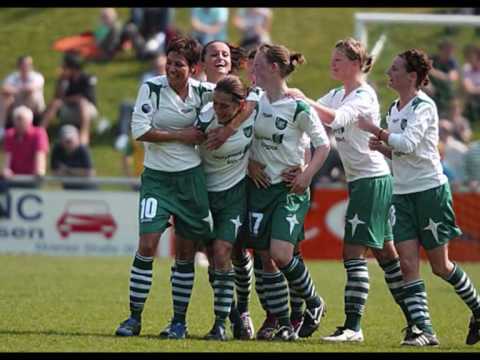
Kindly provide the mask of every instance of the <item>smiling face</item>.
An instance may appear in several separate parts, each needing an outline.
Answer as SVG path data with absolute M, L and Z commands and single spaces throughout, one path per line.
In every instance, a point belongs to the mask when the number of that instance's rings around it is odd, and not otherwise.
M 209 45 L 206 51 L 205 56 L 203 60 L 203 65 L 205 73 L 208 79 L 228 75 L 231 70 L 231 54 L 230 49 L 228 45 L 222 42 L 214 42 Z
M 236 114 L 240 109 L 241 105 L 244 100 L 236 101 L 234 100 L 232 95 L 221 91 L 215 90 L 213 97 L 213 104 L 214 110 L 218 118 L 219 124 L 225 124 L 229 122 Z
M 406 60 L 399 56 L 396 56 L 391 65 L 387 71 L 387 75 L 389 80 L 387 85 L 398 92 L 402 92 L 415 84 L 414 79 L 412 79 L 413 73 L 408 73 L 406 70 Z
M 335 48 L 332 53 L 330 64 L 330 70 L 331 76 L 334 80 L 343 81 L 350 79 L 355 76 L 358 71 L 360 71 L 359 60 L 351 60 L 341 51 Z
M 182 55 L 174 51 L 170 51 L 167 56 L 166 69 L 166 73 L 169 84 L 173 87 L 181 87 L 185 85 L 190 75 L 192 70 L 188 63 L 186 58 Z

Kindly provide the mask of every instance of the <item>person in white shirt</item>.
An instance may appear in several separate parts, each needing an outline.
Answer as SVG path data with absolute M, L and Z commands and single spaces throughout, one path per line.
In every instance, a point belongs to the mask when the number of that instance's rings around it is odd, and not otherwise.
M 308 103 L 315 109 L 321 121 L 332 129 L 348 183 L 349 199 L 346 215 L 343 251 L 343 256 L 347 277 L 344 302 L 345 322 L 332 335 L 322 338 L 327 341 L 340 342 L 362 342 L 364 338 L 361 328 L 361 321 L 369 291 L 369 277 L 366 257 L 366 251 L 370 249 L 385 273 L 385 280 L 394 299 L 401 307 L 405 315 L 407 314 L 400 289 L 402 278 L 399 259 L 394 247 L 390 220 L 393 185 L 389 167 L 382 155 L 369 150 L 368 141 L 370 136 L 356 126 L 358 114 L 369 114 L 375 124 L 380 124 L 380 113 L 378 100 L 375 91 L 365 80 L 365 75 L 372 69 L 372 59 L 362 43 L 352 38 L 347 38 L 337 42 L 331 56 L 330 70 L 332 78 L 342 82 L 342 86 L 331 90 L 324 96 L 316 101 L 307 98 Z M 297 91 L 298 95 L 304 97 L 303 93 Z
M 262 166 L 264 170 L 250 175 L 247 185 L 250 235 L 249 244 L 262 258 L 263 271 L 262 275 L 267 305 L 271 313 L 278 319 L 279 327 L 272 338 L 283 341 L 290 341 L 309 336 L 318 329 L 325 307 L 324 301 L 318 294 L 305 264 L 294 256 L 294 248 L 303 232 L 303 222 L 309 207 L 310 194 L 309 187 L 313 176 L 324 163 L 330 148 L 329 141 L 324 129 L 311 107 L 303 101 L 294 99 L 286 94 L 288 90 L 286 79 L 305 58 L 299 53 L 291 53 L 285 46 L 264 44 L 258 48 L 254 62 L 256 85 L 264 90 L 259 102 L 259 113 L 255 123 L 254 138 L 250 158 Z M 289 317 L 288 300 L 288 289 L 289 285 L 307 302 L 303 323 L 297 334 L 293 328 Z M 310 138 L 316 150 L 310 162 L 305 165 L 305 152 L 310 150 Z M 284 177 L 291 167 L 299 168 L 298 173 L 291 177 Z
M 45 108 L 44 91 L 45 80 L 42 74 L 34 70 L 33 65 L 33 60 L 31 56 L 25 56 L 20 56 L 17 60 L 17 71 L 7 76 L 3 83 L 1 91 L 0 108 L 0 128 L 11 127 L 13 123 L 11 117 L 13 109 L 21 105 L 24 105 L 31 109 L 34 114 L 34 125 L 39 125 L 40 117 Z
M 214 303 L 215 323 L 205 339 L 216 340 L 226 340 L 225 321 L 230 312 L 234 294 L 233 290 L 236 282 L 234 269 L 232 265 L 232 252 L 234 245 L 238 242 L 242 227 L 246 220 L 247 211 L 246 194 L 246 177 L 250 146 L 253 138 L 253 126 L 258 111 L 250 112 L 247 106 L 247 90 L 237 76 L 230 75 L 217 82 L 213 98 L 213 104 L 214 114 L 207 110 L 200 114 L 197 126 L 206 132 L 216 128 L 226 126 L 239 114 L 249 112 L 249 116 L 226 142 L 217 149 L 213 150 L 207 148 L 206 144 L 201 144 L 199 148 L 204 167 L 209 197 L 209 202 L 214 224 L 215 238 L 209 239 L 213 254 L 212 264 L 213 270 L 212 286 L 214 291 Z M 249 339 L 253 338 L 253 325 L 251 331 L 244 335 L 240 334 L 239 338 Z M 238 336 L 233 328 L 234 338 Z M 246 313 L 243 308 L 241 314 Z M 248 297 L 246 301 L 248 306 Z
M 368 134 L 375 134 L 369 141 L 370 148 L 391 158 L 394 178 L 394 194 L 393 198 L 395 222 L 393 226 L 395 245 L 399 254 L 404 281 L 403 289 L 411 321 L 402 345 L 419 346 L 434 346 L 440 344 L 433 330 L 428 307 L 425 285 L 420 276 L 419 266 L 420 258 L 419 251 L 420 245 L 424 248 L 431 266 L 433 273 L 451 284 L 456 292 L 472 312 L 466 343 L 472 345 L 480 341 L 480 297 L 469 277 L 458 264 L 451 261 L 448 256 L 448 241 L 461 235 L 461 231 L 456 225 L 450 189 L 447 179 L 443 172 L 438 148 L 439 140 L 439 120 L 436 105 L 420 88 L 428 82 L 428 75 L 431 68 L 431 62 L 425 52 L 419 49 L 410 49 L 396 56 L 388 70 L 389 86 L 400 96 L 390 107 L 387 114 L 388 131 L 371 122 L 370 117 L 363 115 L 359 117 L 358 126 Z
M 194 258 L 197 242 L 213 237 L 213 221 L 209 206 L 205 178 L 200 156 L 195 146 L 205 139 L 203 132 L 193 126 L 199 112 L 203 105 L 212 99 L 213 85 L 206 83 L 201 83 L 191 78 L 192 71 L 200 59 L 200 45 L 193 39 L 179 37 L 170 42 L 167 50 L 166 75 L 151 78 L 141 85 L 132 115 L 131 128 L 133 138 L 145 144 L 144 170 L 141 177 L 139 220 L 140 241 L 131 270 L 130 281 L 130 317 L 121 324 L 115 334 L 119 336 L 138 336 L 141 329 L 141 316 L 152 282 L 153 258 L 161 235 L 169 225 L 169 220 L 172 215 L 175 222 L 175 262 L 171 276 L 173 307 L 174 313 L 171 323 L 160 334 L 160 338 L 183 339 L 187 336 L 186 314 L 194 281 Z

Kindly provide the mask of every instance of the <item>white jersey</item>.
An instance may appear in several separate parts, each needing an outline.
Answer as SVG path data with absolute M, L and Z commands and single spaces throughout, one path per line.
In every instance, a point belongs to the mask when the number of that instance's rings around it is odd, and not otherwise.
M 359 129 L 356 123 L 358 114 L 365 114 L 371 116 L 374 122 L 378 127 L 380 124 L 380 112 L 377 96 L 373 88 L 369 84 L 364 84 L 359 87 L 345 96 L 345 91 L 343 87 L 337 88 L 332 90 L 317 101 L 323 105 L 335 109 L 336 113 L 334 121 L 329 125 L 332 129 L 336 140 L 338 151 L 344 167 L 347 181 L 350 182 L 363 178 L 375 177 L 390 174 L 390 169 L 382 154 L 376 151 L 370 150 L 368 145 L 369 139 L 372 135 Z
M 287 97 L 278 100 L 273 103 L 269 102 L 267 95 L 263 93 L 260 98 L 258 116 L 254 128 L 254 140 L 252 145 L 251 158 L 265 165 L 265 171 L 273 184 L 282 182 L 281 174 L 284 169 L 291 166 L 304 165 L 305 150 L 310 148 L 310 140 L 315 148 L 319 146 L 329 144 L 329 140 L 324 128 L 317 116 L 316 112 L 312 110 L 310 106 L 303 101 Z
M 188 80 L 189 85 L 188 94 L 184 102 L 169 85 L 167 78 L 164 74 L 150 79 L 140 87 L 132 116 L 131 127 L 133 137 L 137 139 L 152 128 L 170 131 L 185 129 L 193 125 L 202 106 L 212 99 L 213 87 L 210 83 L 203 83 L 193 79 Z M 156 143 L 144 142 L 145 151 L 144 166 L 156 170 L 168 172 L 176 172 L 189 169 L 198 166 L 201 162 L 200 156 L 195 146 L 173 141 L 171 142 L 160 142 Z
M 405 194 L 423 191 L 442 185 L 448 181 L 443 171 L 438 150 L 439 132 L 438 124 L 439 120 L 436 106 L 433 100 L 423 92 L 419 91 L 418 95 L 402 108 L 398 109 L 399 100 L 397 99 L 391 106 L 387 114 L 388 131 L 392 134 L 401 134 L 400 140 L 409 148 L 403 151 L 397 147 L 392 149 L 392 164 L 394 180 L 394 194 Z M 388 144 L 392 145 L 390 139 Z
M 249 150 L 253 137 L 253 129 L 256 116 L 258 112 L 258 107 L 252 113 L 228 139 L 222 146 L 215 150 L 208 150 L 204 144 L 200 145 L 200 152 L 206 177 L 207 188 L 209 192 L 217 192 L 226 190 L 231 188 L 245 178 L 247 170 L 249 154 Z M 205 106 L 200 115 L 196 126 L 207 132 L 218 127 L 223 127 L 223 125 L 219 124 L 218 119 L 214 112 L 212 102 Z
M 4 85 L 8 85 L 17 88 L 17 89 L 21 87 L 26 85 L 33 86 L 34 90 L 32 92 L 28 92 L 22 91 L 16 94 L 16 101 L 19 103 L 24 104 L 30 108 L 35 112 L 41 112 L 45 110 L 44 90 L 44 86 L 45 82 L 44 77 L 41 73 L 32 70 L 27 75 L 26 79 L 22 79 L 22 78 L 19 72 L 15 72 L 9 75 L 4 81 Z

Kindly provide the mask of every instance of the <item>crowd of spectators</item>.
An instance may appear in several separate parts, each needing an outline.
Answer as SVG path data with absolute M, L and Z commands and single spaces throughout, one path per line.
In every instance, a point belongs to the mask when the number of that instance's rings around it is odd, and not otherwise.
M 131 51 L 138 61 L 151 61 L 151 69 L 140 77 L 140 82 L 165 73 L 165 47 L 171 39 L 182 32 L 175 26 L 175 10 L 171 8 L 131 8 L 128 19 L 122 24 L 114 8 L 101 8 L 98 23 L 93 30 L 57 39 L 53 46 L 55 50 L 64 52 L 53 96 L 46 107 L 44 96 L 45 77 L 34 68 L 33 58 L 28 55 L 18 57 L 16 70 L 5 77 L 1 88 L 0 105 L 0 139 L 4 148 L 4 164 L 1 175 L 5 180 L 16 174 L 43 176 L 47 171 L 47 157 L 49 149 L 48 132 L 53 122 L 60 129 L 51 153 L 50 173 L 54 175 L 90 177 L 95 174 L 89 146 L 92 135 L 92 125 L 99 117 L 96 94 L 97 77 L 84 71 L 84 64 L 89 61 L 114 61 L 118 52 Z M 440 149 L 445 172 L 455 189 L 465 185 L 474 190 L 480 191 L 480 141 L 472 141 L 471 125 L 480 120 L 480 49 L 471 44 L 463 49 L 464 61 L 462 65 L 458 59 L 457 45 L 447 38 L 439 40 L 436 52 L 431 55 L 433 66 L 430 76 L 430 85 L 423 89 L 436 101 L 440 118 Z M 228 26 L 230 20 L 238 35 L 238 44 L 247 51 L 253 49 L 260 44 L 271 42 L 272 11 L 268 8 L 237 8 L 233 14 L 230 8 L 192 8 L 189 34 L 203 44 L 216 40 L 229 41 Z M 129 123 L 133 107 L 133 99 L 125 99 L 119 106 L 116 138 L 113 145 L 122 155 L 121 167 L 125 176 L 138 176 L 141 169 L 143 150 L 142 146 L 131 141 L 129 134 Z M 325 164 L 313 180 L 318 184 L 345 182 L 343 169 L 337 150 L 333 147 Z M 64 184 L 64 188 L 74 188 L 76 184 Z M 330 136 L 333 146 L 334 137 Z

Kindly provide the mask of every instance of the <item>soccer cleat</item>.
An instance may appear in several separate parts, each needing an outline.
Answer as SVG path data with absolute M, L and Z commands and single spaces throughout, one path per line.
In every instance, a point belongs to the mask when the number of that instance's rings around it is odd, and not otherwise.
M 303 319 L 303 315 L 301 318 L 295 319 L 291 319 L 291 323 L 294 330 L 298 335 L 298 333 L 302 325 L 304 320 Z
M 480 341 L 480 319 L 475 319 L 473 315 L 470 320 L 469 327 L 469 331 L 466 340 L 466 344 L 471 345 L 473 345 Z
M 294 330 L 292 326 L 281 326 L 275 333 L 273 339 L 275 341 L 294 341 L 298 340 L 298 336 L 296 332 Z
M 123 321 L 117 329 L 115 333 L 115 335 L 120 336 L 137 336 L 140 334 L 141 328 L 141 322 L 131 317 L 130 316 L 127 320 Z
M 245 312 L 240 315 L 241 323 L 242 327 L 241 325 L 240 339 L 243 340 L 250 340 L 254 338 L 254 326 L 251 318 L 249 312 Z
M 278 324 L 277 320 L 275 316 L 269 313 L 263 323 L 256 336 L 257 340 L 272 340 L 274 336 L 274 333 L 278 326 Z
M 410 346 L 438 346 L 439 342 L 436 335 L 428 333 L 420 329 L 416 325 L 412 325 L 407 329 L 405 339 L 401 343 L 401 345 Z
M 337 327 L 337 329 L 332 335 L 324 337 L 322 337 L 322 340 L 333 342 L 363 342 L 364 340 L 363 334 L 361 329 L 358 331 L 351 330 L 344 327 Z
M 220 325 L 214 325 L 212 329 L 210 331 L 204 338 L 205 340 L 209 340 L 224 341 L 228 340 L 226 333 L 225 327 Z
M 165 339 L 185 339 L 188 335 L 188 331 L 185 323 L 180 322 L 172 323 L 168 324 L 166 328 L 159 334 L 160 338 Z
M 242 320 L 239 313 L 237 308 L 236 307 L 232 307 L 229 315 L 229 319 L 231 324 L 231 327 L 232 335 L 234 339 L 241 339 L 242 337 L 242 333 L 243 329 Z
M 307 308 L 304 313 L 303 318 L 303 323 L 298 332 L 299 337 L 306 338 L 304 337 L 309 337 L 319 328 L 321 319 L 325 315 L 326 311 L 326 305 L 323 299 L 320 297 L 320 305 L 311 309 Z

